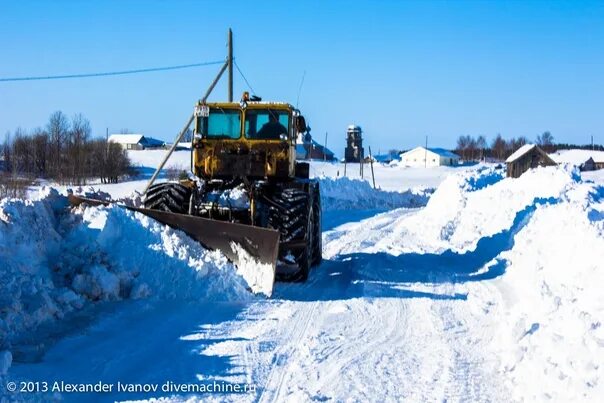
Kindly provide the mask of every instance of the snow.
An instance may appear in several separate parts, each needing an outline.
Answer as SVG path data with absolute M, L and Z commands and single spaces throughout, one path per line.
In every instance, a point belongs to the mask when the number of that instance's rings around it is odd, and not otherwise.
M 431 192 L 422 189 L 414 190 L 409 190 L 402 192 L 388 191 L 384 191 L 380 189 L 373 189 L 369 183 L 365 181 L 357 179 L 351 179 L 344 177 L 334 179 L 327 177 L 319 177 L 319 181 L 322 200 L 322 206 L 323 210 L 339 210 L 387 208 L 407 207 L 405 208 L 419 207 L 425 205 Z
M 582 164 L 587 161 L 591 157 L 596 162 L 604 162 L 604 151 L 597 151 L 577 149 L 572 149 L 570 150 L 561 150 L 557 152 L 549 155 L 551 158 L 558 163 L 567 163 L 572 164 L 578 166 Z
M 320 180 L 323 206 L 323 264 L 311 271 L 307 283 L 277 283 L 270 299 L 252 295 L 247 288 L 266 289 L 272 274 L 249 265 L 237 270 L 220 253 L 207 251 L 185 236 L 141 215 L 116 207 L 89 208 L 65 215 L 65 194 L 44 188 L 33 201 L 0 201 L 0 259 L 3 275 L 0 279 L 0 371 L 1 381 L 40 381 L 61 378 L 71 382 L 201 383 L 218 382 L 256 385 L 252 392 L 240 394 L 112 393 L 102 396 L 103 400 L 222 401 L 599 401 L 604 394 L 604 296 L 601 291 L 604 275 L 604 178 L 600 172 L 581 173 L 569 166 L 543 167 L 530 170 L 517 179 L 506 178 L 503 167 L 485 164 L 469 167 L 409 168 L 375 163 L 376 189 L 372 188 L 369 165 L 360 179 L 357 165 L 348 164 L 345 179 L 342 164 L 312 162 L 311 174 Z M 102 188 L 114 197 L 138 186 L 138 181 Z M 53 398 L 77 401 L 100 396 L 64 394 Z M 150 150 L 138 158 L 152 163 Z
M 469 172 L 482 168 L 482 164 L 467 166 L 448 166 L 430 167 L 426 168 L 422 167 L 406 167 L 399 164 L 400 161 L 393 161 L 391 164 L 373 163 L 376 188 L 388 191 L 396 191 L 403 192 L 409 190 L 430 190 L 436 188 L 444 179 L 453 174 L 461 172 Z M 321 177 L 340 178 L 344 176 L 344 163 L 334 163 L 314 161 L 311 162 L 310 171 L 312 177 Z M 367 182 L 372 185 L 372 177 L 370 164 L 363 164 L 363 176 L 360 175 L 360 167 L 358 163 L 348 163 L 346 166 L 346 177 L 350 179 L 362 180 Z
M 109 142 L 112 142 L 120 144 L 136 144 L 140 142 L 144 135 L 140 134 L 111 134 L 108 139 Z
M 601 185 L 604 185 L 604 169 L 600 169 L 600 170 L 593 171 L 589 171 L 581 172 L 581 176 L 584 180 L 589 181 L 591 181 L 597 183 Z
M 129 150 L 128 155 L 133 165 L 155 169 L 167 154 L 168 150 Z M 173 152 L 165 165 L 165 167 L 175 166 L 187 169 L 191 166 L 191 150 L 178 150 Z
M 219 206 L 228 207 L 235 209 L 245 209 L 249 208 L 249 197 L 243 185 L 220 192 L 216 191 L 208 193 L 206 201 L 209 202 L 213 202 L 219 205 Z
M 264 264 L 257 261 L 251 256 L 239 245 L 235 243 L 231 243 L 231 247 L 235 252 L 237 256 L 239 264 L 237 267 L 237 273 L 241 275 L 254 293 L 261 293 L 268 297 L 272 296 L 273 287 L 275 278 L 275 274 L 273 266 L 269 264 Z
M 593 401 L 602 395 L 604 370 L 598 363 L 604 356 L 601 325 L 604 313 L 604 300 L 600 288 L 604 275 L 601 269 L 604 258 L 604 188 L 581 182 L 576 171 L 559 168 L 540 168 L 528 172 L 518 179 L 503 179 L 491 171 L 483 171 L 470 186 L 467 176 L 450 177 L 438 188 L 425 208 L 413 214 L 392 212 L 334 231 L 342 233 L 327 234 L 326 257 L 333 261 L 344 254 L 358 260 L 363 253 L 376 256 L 360 268 L 362 275 L 374 280 L 393 282 L 398 278 L 415 278 L 433 282 L 437 279 L 431 271 L 450 273 L 452 283 L 493 278 L 492 282 L 453 287 L 467 293 L 467 300 L 477 309 L 484 309 L 492 315 L 482 318 L 475 326 L 486 327 L 493 338 L 484 354 L 502 358 L 491 371 L 505 380 L 504 386 L 514 400 Z M 398 265 L 420 271 L 416 276 L 395 270 L 393 256 L 399 256 Z M 436 391 L 428 400 L 442 400 Z M 391 265 L 391 269 L 383 273 L 377 268 Z
M 0 325 L 0 348 L 6 348 L 22 339 L 25 334 L 48 322 L 59 321 L 67 315 L 100 301 L 111 301 L 152 295 L 158 298 L 165 298 L 217 300 L 244 299 L 250 298 L 245 280 L 236 273 L 236 269 L 218 252 L 208 251 L 182 233 L 160 224 L 138 213 L 134 213 L 116 206 L 76 209 L 70 213 L 67 208 L 67 199 L 55 190 L 45 190 L 46 195 L 37 201 L 3 200 L 0 204 L 0 258 L 2 266 Z
M 504 294 L 508 300 L 508 310 L 501 318 L 500 333 L 502 372 L 507 373 L 513 400 L 596 401 L 604 395 L 604 369 L 601 364 L 604 353 L 602 343 L 603 338 L 604 300 L 601 289 L 604 276 L 602 270 L 604 259 L 604 219 L 601 187 L 598 194 L 592 193 L 594 187 L 576 184 L 555 204 L 538 206 L 527 225 L 516 235 L 514 247 L 500 256 L 508 262 L 505 276 L 497 281 L 498 288 L 509 291 Z

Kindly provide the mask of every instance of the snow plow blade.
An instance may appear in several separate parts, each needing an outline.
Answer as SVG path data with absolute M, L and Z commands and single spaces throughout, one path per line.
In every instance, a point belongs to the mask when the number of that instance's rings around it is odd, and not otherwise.
M 252 260 L 262 265 L 265 271 L 270 266 L 271 272 L 268 279 L 260 273 L 248 273 L 251 278 L 244 277 L 254 292 L 256 292 L 255 283 L 260 282 L 263 293 L 270 297 L 274 283 L 279 246 L 279 232 L 275 230 L 247 225 L 203 218 L 195 216 L 134 207 L 118 205 L 129 210 L 139 212 L 175 229 L 181 230 L 207 248 L 220 251 L 232 262 L 240 268 L 247 261 Z M 68 198 L 71 205 L 76 206 L 83 204 L 94 206 L 114 204 L 110 202 L 81 197 L 69 194 Z

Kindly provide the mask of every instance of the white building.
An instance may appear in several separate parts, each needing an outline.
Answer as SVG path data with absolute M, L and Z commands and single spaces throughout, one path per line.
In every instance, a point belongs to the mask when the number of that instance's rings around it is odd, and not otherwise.
M 401 154 L 401 161 L 399 165 L 415 167 L 433 167 L 447 165 L 445 166 L 458 165 L 460 157 L 450 151 L 440 148 L 427 148 L 420 146 Z
M 148 137 L 146 137 L 141 134 L 113 134 L 109 136 L 108 141 L 119 144 L 126 150 L 142 150 L 152 148 L 161 148 L 166 144 L 162 141 L 158 140 Z

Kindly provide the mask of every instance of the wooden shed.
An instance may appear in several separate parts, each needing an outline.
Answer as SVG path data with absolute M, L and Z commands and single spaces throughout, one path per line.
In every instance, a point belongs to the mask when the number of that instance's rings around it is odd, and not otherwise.
M 507 170 L 507 176 L 510 177 L 517 178 L 529 169 L 541 166 L 553 166 L 558 164 L 545 152 L 535 144 L 527 144 L 521 147 L 506 160 Z

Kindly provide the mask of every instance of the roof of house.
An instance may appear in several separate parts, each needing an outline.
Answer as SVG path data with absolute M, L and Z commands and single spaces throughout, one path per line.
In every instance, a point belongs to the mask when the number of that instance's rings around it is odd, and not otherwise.
M 443 157 L 454 158 L 460 158 L 458 155 L 448 150 L 441 148 L 433 148 L 429 147 L 428 150 L 437 154 Z
M 329 149 L 320 144 L 314 140 L 312 140 L 313 147 L 317 147 L 321 149 L 325 154 L 329 154 L 334 155 L 334 153 Z
M 460 157 L 456 154 L 450 151 L 443 148 L 438 148 L 428 147 L 427 150 L 438 155 L 442 157 L 451 158 L 455 158 L 459 159 Z M 417 150 L 426 150 L 426 148 L 422 146 L 420 146 L 401 154 L 401 157 L 405 155 L 413 152 Z
M 536 147 L 536 144 L 526 144 L 522 146 L 508 157 L 505 162 L 509 163 L 513 162 L 521 157 L 531 150 Z
M 397 156 L 392 154 L 382 154 L 378 155 L 375 155 L 373 156 L 374 160 L 378 162 L 382 162 L 386 163 L 395 160 L 393 159 L 397 159 Z
M 587 161 L 590 157 L 593 158 L 594 162 L 600 163 L 604 162 L 604 151 L 597 151 L 577 149 L 572 149 L 568 150 L 561 150 L 557 152 L 549 155 L 552 159 L 559 163 L 569 163 L 575 165 L 579 165 Z
M 317 142 L 315 140 L 311 140 L 311 143 L 301 143 L 303 144 L 297 143 L 296 146 L 296 153 L 299 155 L 306 155 L 307 151 L 305 147 L 307 145 L 312 144 L 313 148 L 321 150 L 325 154 L 329 155 L 334 156 L 334 153 L 330 150 Z
M 111 134 L 109 137 L 108 141 L 111 142 L 122 144 L 136 144 L 140 142 L 144 137 L 142 134 Z
M 108 142 L 111 142 L 121 144 L 143 144 L 147 146 L 160 146 L 166 143 L 160 140 L 145 136 L 141 134 L 113 134 L 109 136 Z

